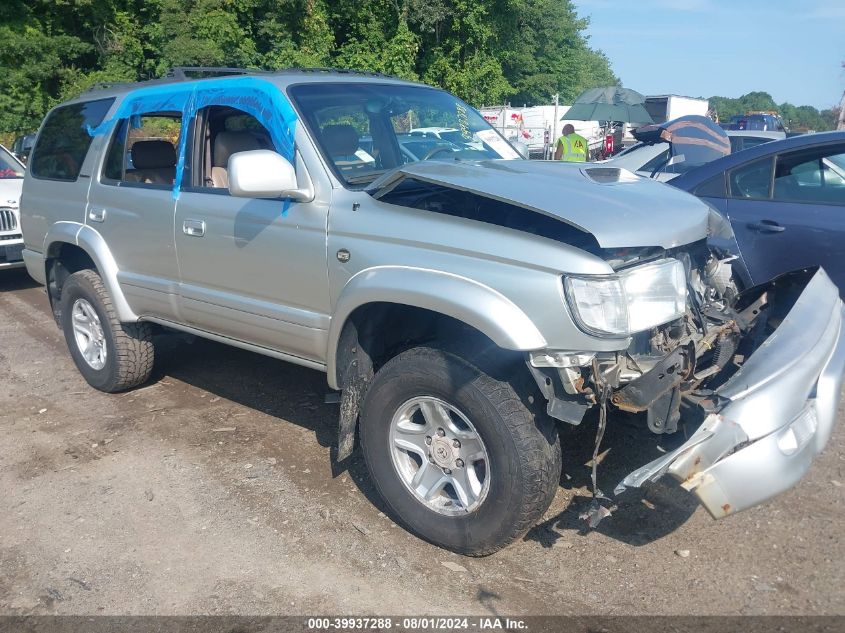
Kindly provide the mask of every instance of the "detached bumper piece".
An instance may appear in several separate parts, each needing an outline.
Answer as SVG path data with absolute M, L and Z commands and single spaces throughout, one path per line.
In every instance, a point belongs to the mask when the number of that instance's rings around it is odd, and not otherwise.
M 720 518 L 757 505 L 793 487 L 807 471 L 815 456 L 822 451 L 830 437 L 835 421 L 845 370 L 845 308 L 839 298 L 838 289 L 820 269 L 811 279 L 777 329 L 747 360 L 740 370 L 716 391 L 721 408 L 709 414 L 696 432 L 679 448 L 629 474 L 615 489 L 615 494 L 669 474 L 695 495 L 714 518 Z

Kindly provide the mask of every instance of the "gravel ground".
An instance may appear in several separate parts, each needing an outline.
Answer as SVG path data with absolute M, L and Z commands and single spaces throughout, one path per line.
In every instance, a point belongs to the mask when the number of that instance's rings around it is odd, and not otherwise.
M 683 490 L 664 482 L 619 498 L 617 511 L 594 531 L 584 532 L 578 515 L 588 503 L 588 462 L 594 427 L 563 431 L 565 470 L 557 497 L 543 521 L 521 541 L 484 559 L 463 558 L 422 542 L 393 523 L 374 494 L 358 455 L 342 469 L 331 462 L 338 407 L 322 403 L 327 389 L 323 374 L 209 342 L 162 336 L 154 377 L 148 386 L 118 396 L 91 390 L 75 369 L 49 312 L 45 293 L 20 270 L 0 275 L 0 614 L 515 614 L 845 614 L 845 542 L 841 537 L 845 514 L 845 431 L 840 423 L 827 449 L 796 489 L 765 505 L 715 523 Z M 611 449 L 599 470 L 600 485 L 608 491 L 626 472 L 658 455 L 655 443 L 638 420 L 612 419 L 605 445 Z

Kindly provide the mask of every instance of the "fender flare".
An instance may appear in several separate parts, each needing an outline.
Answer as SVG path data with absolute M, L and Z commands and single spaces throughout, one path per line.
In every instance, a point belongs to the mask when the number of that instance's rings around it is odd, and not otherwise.
M 529 351 L 546 347 L 547 342 L 532 321 L 519 307 L 498 291 L 471 279 L 442 271 L 402 266 L 379 266 L 360 271 L 347 282 L 336 303 L 328 334 L 327 371 L 330 387 L 339 389 L 337 370 L 337 348 L 342 331 L 349 317 L 358 308 L 369 303 L 393 303 L 426 309 L 456 319 L 480 331 L 500 347 L 511 350 Z
M 51 226 L 45 237 L 43 251 L 45 255 L 45 268 L 47 260 L 55 256 L 57 248 L 63 243 L 68 243 L 77 246 L 87 253 L 94 263 L 110 296 L 114 307 L 121 322 L 137 322 L 139 318 L 130 307 L 119 285 L 117 277 L 119 270 L 117 264 L 101 234 L 89 226 L 74 222 L 57 222 Z

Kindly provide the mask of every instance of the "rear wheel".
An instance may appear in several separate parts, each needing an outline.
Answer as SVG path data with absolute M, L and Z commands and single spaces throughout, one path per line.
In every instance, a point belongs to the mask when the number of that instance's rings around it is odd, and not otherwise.
M 361 443 L 367 466 L 379 493 L 404 525 L 427 540 L 457 553 L 486 556 L 523 535 L 547 509 L 557 489 L 561 467 L 560 446 L 555 426 L 547 417 L 534 414 L 512 383 L 492 376 L 454 354 L 429 348 L 414 348 L 396 356 L 377 373 L 364 401 L 361 423 Z
M 104 392 L 119 392 L 141 384 L 148 379 L 153 365 L 154 351 L 150 326 L 144 323 L 124 324 L 119 321 L 107 291 L 96 271 L 86 269 L 72 274 L 62 287 L 61 304 L 61 324 L 70 353 L 79 371 L 90 385 Z

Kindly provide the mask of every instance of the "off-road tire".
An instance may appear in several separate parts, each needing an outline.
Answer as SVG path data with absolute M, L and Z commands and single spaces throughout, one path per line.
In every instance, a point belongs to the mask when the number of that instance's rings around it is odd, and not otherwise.
M 389 361 L 377 372 L 365 398 L 361 413 L 360 440 L 368 470 L 378 492 L 398 521 L 425 540 L 460 554 L 478 556 L 491 554 L 524 535 L 547 510 L 558 488 L 561 470 L 561 450 L 556 426 L 547 416 L 535 410 L 519 380 L 510 380 L 497 371 L 495 378 L 464 358 L 439 349 L 418 346 L 401 353 Z M 486 446 L 490 459 L 490 488 L 481 505 L 467 515 L 447 516 L 431 509 L 410 492 L 397 473 L 390 455 L 389 429 L 394 414 L 402 404 L 417 396 L 433 396 L 455 406 L 469 418 Z
M 61 295 L 61 324 L 70 353 L 79 371 L 91 386 L 101 391 L 112 393 L 128 390 L 148 380 L 154 360 L 154 348 L 150 325 L 145 323 L 120 323 L 110 297 L 98 273 L 93 270 L 85 269 L 72 274 L 63 285 Z M 75 341 L 72 320 L 72 306 L 78 298 L 86 299 L 93 307 L 99 318 L 107 346 L 106 363 L 102 369 L 96 370 L 85 361 Z

